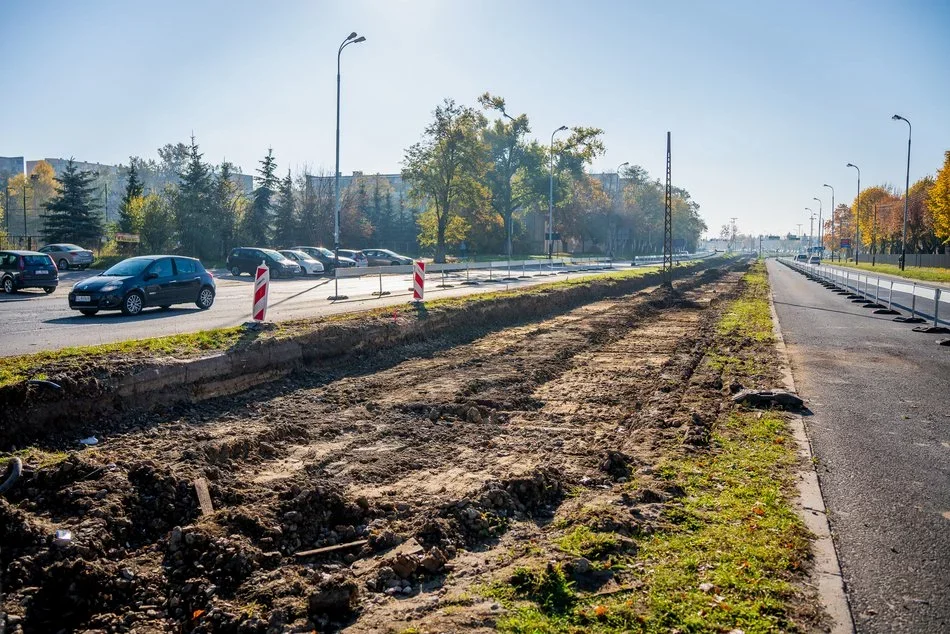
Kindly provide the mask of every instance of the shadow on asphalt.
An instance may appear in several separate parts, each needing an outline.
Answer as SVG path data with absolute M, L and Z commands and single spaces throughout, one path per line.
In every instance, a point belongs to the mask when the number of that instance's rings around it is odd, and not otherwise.
M 305 294 L 311 291 L 326 285 L 330 283 L 331 279 L 329 278 L 314 285 L 295 294 L 289 296 L 281 300 L 269 305 L 272 306 L 277 306 L 290 300 Z
M 315 278 L 323 280 L 323 283 L 327 283 L 334 278 L 318 275 L 313 275 L 311 276 L 285 277 L 275 278 L 271 277 L 269 281 L 276 283 L 281 283 L 299 281 L 307 281 Z M 252 275 L 248 276 L 241 275 L 236 277 L 229 274 L 218 276 L 217 274 L 214 279 L 219 282 L 231 281 L 254 284 L 256 278 Z
M 781 305 L 818 311 L 836 313 L 848 315 L 859 318 L 866 318 L 875 320 L 892 321 L 892 316 L 887 316 L 875 315 L 869 312 L 865 314 L 833 309 L 823 308 L 815 306 L 810 306 L 785 302 L 775 301 L 775 305 Z
M 138 316 L 127 316 L 118 311 L 102 312 L 92 316 L 81 315 L 77 313 L 75 316 L 61 317 L 46 320 L 42 323 L 57 324 L 86 324 L 109 319 L 109 323 L 120 323 L 148 321 L 204 312 L 197 307 L 189 308 L 173 307 L 167 310 L 159 308 L 146 308 Z

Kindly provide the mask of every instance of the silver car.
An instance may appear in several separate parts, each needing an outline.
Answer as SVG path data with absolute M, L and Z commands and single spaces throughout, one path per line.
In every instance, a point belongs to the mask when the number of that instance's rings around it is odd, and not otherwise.
M 64 271 L 74 268 L 83 270 L 92 264 L 94 258 L 93 252 L 76 245 L 67 243 L 60 243 L 46 245 L 37 251 L 47 254 L 51 257 L 59 270 Z

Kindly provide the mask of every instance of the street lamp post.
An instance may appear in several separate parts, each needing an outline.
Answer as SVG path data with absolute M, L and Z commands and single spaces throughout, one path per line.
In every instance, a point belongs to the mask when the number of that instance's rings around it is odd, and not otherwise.
M 851 167 L 857 169 L 857 190 L 858 192 L 855 204 L 854 216 L 855 224 L 855 264 L 858 264 L 859 260 L 860 240 L 859 206 L 861 189 L 860 184 L 860 167 L 848 162 L 847 167 Z
M 819 198 L 815 197 L 812 199 L 819 202 L 819 214 L 818 218 L 819 222 L 818 232 L 819 242 L 819 251 L 823 256 L 823 233 L 822 229 L 823 221 L 823 207 L 822 202 Z
M 337 70 L 336 115 L 336 139 L 335 162 L 334 193 L 335 198 L 334 209 L 334 252 L 335 266 L 339 267 L 340 221 L 340 194 L 339 190 L 340 172 L 340 94 L 341 78 L 340 63 L 342 51 L 348 45 L 362 42 L 366 40 L 362 35 L 358 37 L 356 32 L 352 32 L 341 44 L 338 49 Z
M 814 218 L 815 218 L 813 210 L 809 208 L 805 208 L 806 211 L 810 212 L 810 218 L 809 216 L 810 223 L 809 246 L 808 250 L 809 256 L 813 250 L 814 242 Z
M 909 173 L 911 150 L 911 136 L 912 130 L 911 123 L 905 118 L 896 114 L 892 116 L 892 120 L 901 120 L 906 122 L 908 126 L 908 142 L 907 165 L 905 181 L 904 204 L 902 242 L 902 250 L 900 258 L 900 269 L 904 271 L 906 258 L 906 242 L 908 211 L 909 189 Z
M 558 132 L 568 130 L 567 126 L 562 125 L 553 132 L 551 136 L 550 151 L 549 191 L 549 224 L 548 228 L 549 248 L 549 260 L 553 271 L 553 245 L 554 241 L 553 236 L 553 179 L 554 157 L 553 145 L 554 137 Z
M 510 269 L 510 263 L 512 252 L 513 212 L 509 208 L 507 219 L 507 256 Z M 516 141 L 517 128 L 516 130 L 516 119 L 509 115 L 503 107 L 501 109 L 501 114 L 512 122 L 511 127 L 512 134 L 510 135 L 509 152 L 509 158 L 513 152 Z
M 834 188 L 828 184 L 824 184 L 823 187 L 830 188 L 832 192 L 831 217 L 831 258 L 834 262 L 834 254 L 835 250 L 834 241 L 834 231 L 835 209 L 835 195 Z

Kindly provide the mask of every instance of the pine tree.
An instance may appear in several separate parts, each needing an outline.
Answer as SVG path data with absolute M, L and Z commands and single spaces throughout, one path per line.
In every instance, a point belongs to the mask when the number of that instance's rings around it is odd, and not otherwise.
M 120 232 L 127 233 L 134 233 L 139 229 L 140 220 L 132 212 L 132 202 L 134 199 L 142 196 L 144 191 L 141 181 L 139 181 L 135 164 L 135 160 L 130 157 L 130 165 L 125 192 L 119 206 L 119 217 L 118 228 Z
M 261 166 L 258 170 L 258 187 L 254 190 L 252 204 L 245 218 L 243 233 L 250 241 L 253 246 L 264 246 L 269 243 L 272 232 L 273 213 L 272 208 L 272 199 L 278 187 L 278 181 L 275 175 L 276 165 L 271 148 L 266 157 L 260 162 Z
M 199 153 L 197 144 L 192 136 L 187 159 L 184 170 L 180 175 L 180 182 L 175 202 L 175 209 L 180 242 L 185 254 L 195 257 L 205 258 L 215 253 L 215 233 L 218 228 L 212 225 L 211 200 L 211 171 L 208 165 L 201 161 L 203 155 Z
M 55 180 L 59 183 L 59 191 L 45 206 L 47 214 L 44 220 L 44 237 L 47 242 L 68 242 L 91 246 L 98 243 L 103 231 L 102 218 L 92 201 L 93 197 L 95 175 L 87 171 L 78 171 L 72 159 L 70 159 L 62 175 Z
M 211 222 L 216 234 L 215 258 L 224 258 L 229 250 L 234 244 L 239 222 L 239 210 L 244 194 L 233 180 L 235 169 L 234 165 L 225 160 L 220 166 L 214 180 L 211 205 Z
M 277 246 L 288 247 L 296 243 L 297 239 L 297 217 L 293 183 L 289 168 L 287 174 L 281 182 L 279 188 L 279 200 L 275 212 L 275 231 L 274 240 Z

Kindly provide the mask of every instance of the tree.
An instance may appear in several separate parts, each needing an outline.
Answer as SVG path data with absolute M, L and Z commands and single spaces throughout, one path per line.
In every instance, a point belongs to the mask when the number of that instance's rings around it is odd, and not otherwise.
M 44 237 L 47 242 L 71 242 L 83 245 L 96 245 L 102 234 L 102 219 L 92 201 L 92 193 L 94 188 L 91 184 L 95 177 L 90 171 L 78 171 L 74 161 L 70 159 L 63 173 L 56 181 L 59 186 L 59 191 L 45 206 L 47 214 L 44 220 Z
M 168 199 L 174 196 L 151 194 L 146 196 L 133 199 L 131 206 L 132 214 L 141 217 L 141 223 L 139 231 L 141 240 L 141 246 L 144 251 L 154 253 L 163 253 L 172 249 L 174 243 L 176 219 Z
M 499 214 L 504 224 L 506 245 L 506 253 L 510 256 L 512 251 L 513 215 L 516 211 L 543 197 L 545 152 L 537 142 L 529 143 L 523 138 L 531 131 L 527 115 L 522 114 L 515 118 L 507 114 L 504 99 L 486 92 L 477 99 L 484 109 L 494 110 L 503 116 L 485 129 L 484 135 L 489 154 L 489 166 L 486 176 L 486 182 L 489 192 L 489 199 L 492 209 Z
M 446 231 L 452 218 L 457 216 L 464 206 L 477 205 L 486 197 L 482 183 L 487 167 L 487 154 L 482 135 L 486 122 L 484 117 L 472 108 L 459 105 L 447 98 L 434 112 L 434 120 L 426 128 L 422 140 L 409 148 L 405 153 L 403 176 L 410 184 L 412 197 L 434 214 L 435 250 L 435 262 L 445 262 Z
M 929 206 L 929 192 L 936 182 L 932 176 L 926 176 L 911 185 L 908 196 L 907 248 L 909 252 L 933 252 L 940 244 L 934 232 L 933 216 Z
M 294 188 L 289 168 L 286 176 L 279 184 L 279 200 L 275 212 L 275 223 L 274 242 L 279 246 L 288 247 L 294 245 L 297 239 L 297 215 Z
M 934 184 L 929 190 L 928 205 L 933 218 L 933 225 L 935 234 L 942 244 L 950 243 L 950 151 L 946 151 L 943 167 L 937 173 Z
M 215 236 L 218 228 L 211 223 L 211 169 L 204 161 L 193 136 L 188 151 L 188 159 L 180 176 L 177 193 L 173 198 L 179 240 L 184 253 L 197 258 L 206 258 L 215 254 Z
M 218 238 L 216 242 L 215 253 L 217 257 L 224 258 L 234 244 L 238 228 L 247 202 L 244 193 L 235 182 L 233 176 L 236 170 L 232 163 L 224 161 L 219 167 L 215 176 L 212 191 L 210 209 L 210 221 Z
M 270 147 L 266 156 L 260 162 L 261 166 L 258 170 L 258 187 L 254 190 L 252 203 L 246 215 L 242 233 L 253 244 L 257 246 L 264 246 L 269 244 L 272 233 L 273 212 L 272 207 L 272 201 L 278 187 L 278 180 L 275 174 L 276 170 L 276 163 Z
M 143 188 L 142 184 L 139 180 L 134 160 L 130 159 L 130 165 L 128 173 L 128 179 L 123 197 L 120 203 L 118 227 L 120 232 L 127 233 L 135 233 L 137 224 L 133 216 L 131 206 L 133 201 L 143 196 Z

